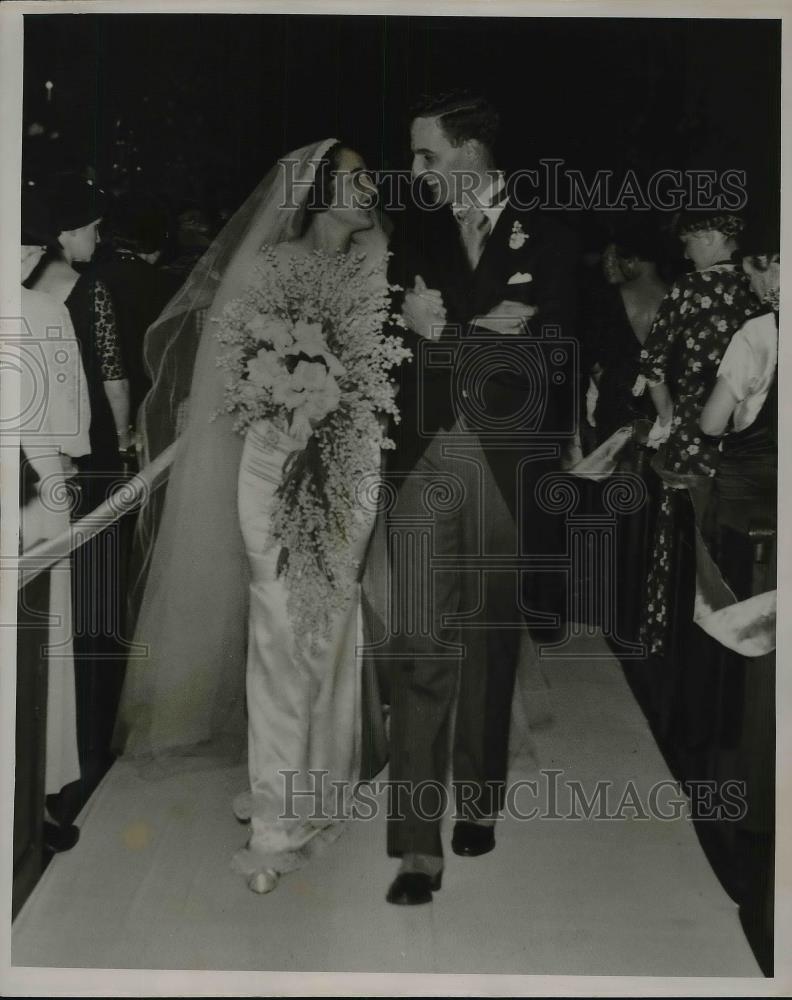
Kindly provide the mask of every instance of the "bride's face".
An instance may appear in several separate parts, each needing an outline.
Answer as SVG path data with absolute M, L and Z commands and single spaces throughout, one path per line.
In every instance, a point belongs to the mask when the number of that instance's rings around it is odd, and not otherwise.
M 351 231 L 357 231 L 371 228 L 374 224 L 372 211 L 377 199 L 377 190 L 361 156 L 355 151 L 348 149 L 342 149 L 339 155 L 336 168 L 333 173 L 334 181 L 334 192 L 328 212 Z

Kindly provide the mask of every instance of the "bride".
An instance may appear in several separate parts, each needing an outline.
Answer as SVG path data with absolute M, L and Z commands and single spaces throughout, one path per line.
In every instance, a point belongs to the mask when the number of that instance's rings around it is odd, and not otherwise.
M 233 866 L 257 893 L 273 889 L 282 873 L 296 869 L 338 833 L 336 802 L 322 808 L 320 791 L 307 810 L 285 796 L 287 785 L 297 792 L 318 787 L 310 771 L 324 772 L 326 782 L 351 782 L 361 773 L 361 677 L 356 649 L 360 642 L 359 583 L 348 578 L 350 597 L 333 608 L 321 639 L 300 650 L 300 627 L 290 615 L 288 587 L 280 566 L 284 551 L 271 531 L 278 492 L 289 458 L 304 448 L 316 422 L 283 424 L 264 419 L 252 420 L 240 434 L 230 414 L 218 329 L 269 268 L 274 280 L 310 272 L 298 270 L 313 256 L 332 282 L 334 261 L 354 247 L 365 248 L 365 273 L 372 286 L 383 288 L 386 239 L 373 214 L 376 191 L 359 154 L 331 138 L 293 152 L 279 161 L 213 243 L 182 289 L 146 335 L 146 360 L 156 379 L 141 411 L 146 465 L 172 445 L 175 455 L 164 499 L 155 491 L 141 511 L 137 541 L 144 555 L 137 583 L 142 596 L 121 704 L 116 740 L 127 756 L 152 758 L 156 767 L 215 752 L 244 731 L 246 704 L 250 791 L 234 800 L 237 818 L 251 822 L 248 844 L 234 856 Z M 362 563 L 376 513 L 359 505 L 349 567 Z M 380 466 L 377 442 L 364 452 L 374 478 Z

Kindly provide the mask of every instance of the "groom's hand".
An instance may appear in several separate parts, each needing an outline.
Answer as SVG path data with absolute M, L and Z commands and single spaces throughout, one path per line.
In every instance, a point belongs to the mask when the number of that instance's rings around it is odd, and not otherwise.
M 538 313 L 537 307 L 510 300 L 503 300 L 486 314 L 472 320 L 475 325 L 494 332 L 507 335 L 518 335 L 525 332 L 527 321 Z
M 402 317 L 409 328 L 419 335 L 428 339 L 437 339 L 442 328 L 446 321 L 446 312 L 441 292 L 437 290 L 428 288 L 421 276 L 417 274 L 414 288 L 405 294 L 402 312 Z

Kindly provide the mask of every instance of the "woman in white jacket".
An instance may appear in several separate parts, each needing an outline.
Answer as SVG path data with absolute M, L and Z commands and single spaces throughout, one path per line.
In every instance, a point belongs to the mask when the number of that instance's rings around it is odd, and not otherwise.
M 78 345 L 66 307 L 48 294 L 23 287 L 21 291 L 22 319 L 20 326 L 20 432 L 21 460 L 28 463 L 35 474 L 34 494 L 23 507 L 20 519 L 21 548 L 24 553 L 40 542 L 56 537 L 69 528 L 71 507 L 68 480 L 76 471 L 72 461 L 90 452 L 88 433 L 90 414 L 87 385 Z M 57 795 L 65 786 L 80 779 L 77 739 L 70 561 L 70 556 L 50 567 L 48 649 L 48 678 L 45 795 Z M 22 201 L 21 278 L 23 282 L 32 274 L 53 238 L 43 207 L 30 187 L 24 187 Z M 52 851 L 66 850 L 75 845 L 79 834 L 76 828 L 59 826 L 48 817 L 45 823 L 45 842 Z

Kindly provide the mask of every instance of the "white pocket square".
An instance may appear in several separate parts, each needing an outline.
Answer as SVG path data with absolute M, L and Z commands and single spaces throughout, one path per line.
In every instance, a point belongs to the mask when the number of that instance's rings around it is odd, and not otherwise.
M 519 272 L 512 275 L 508 280 L 507 284 L 510 285 L 528 283 L 532 281 L 532 275 L 529 273 L 519 273 Z

